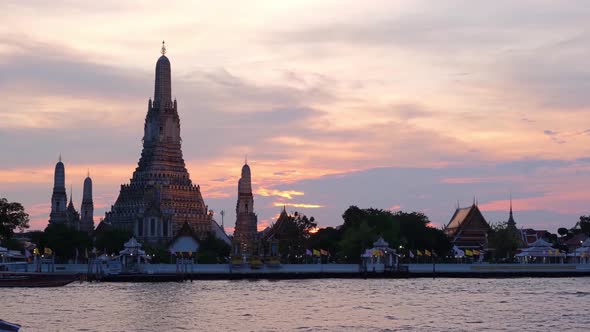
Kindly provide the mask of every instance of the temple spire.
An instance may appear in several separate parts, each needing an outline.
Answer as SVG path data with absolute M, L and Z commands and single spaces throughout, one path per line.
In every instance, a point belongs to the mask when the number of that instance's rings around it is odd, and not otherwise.
M 172 107 L 171 88 L 171 67 L 170 62 L 166 56 L 166 48 L 163 40 L 161 52 L 162 54 L 158 60 L 156 65 L 155 74 L 155 83 L 154 100 L 154 104 L 160 108 L 165 107 Z

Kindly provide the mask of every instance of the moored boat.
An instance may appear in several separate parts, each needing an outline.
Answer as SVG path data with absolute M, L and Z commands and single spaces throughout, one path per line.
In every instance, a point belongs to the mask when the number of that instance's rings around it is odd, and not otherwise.
M 20 330 L 21 326 L 21 325 L 8 322 L 1 319 L 0 320 L 0 332 L 17 332 Z
M 0 272 L 0 288 L 5 287 L 54 287 L 63 286 L 79 279 L 78 274 L 60 274 L 38 273 L 16 272 Z

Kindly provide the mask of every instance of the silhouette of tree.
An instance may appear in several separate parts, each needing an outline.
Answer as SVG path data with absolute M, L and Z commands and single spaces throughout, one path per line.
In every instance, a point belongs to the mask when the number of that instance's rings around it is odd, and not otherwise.
M 10 204 L 6 198 L 0 198 L 0 240 L 7 240 L 11 239 L 14 233 L 15 229 L 23 230 L 29 227 L 29 215 L 25 212 L 24 208 L 20 203 L 16 202 L 10 202 Z

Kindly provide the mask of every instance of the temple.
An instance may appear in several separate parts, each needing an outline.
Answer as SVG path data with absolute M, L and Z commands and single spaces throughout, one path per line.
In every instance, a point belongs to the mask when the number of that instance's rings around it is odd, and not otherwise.
M 246 160 L 241 172 L 241 177 L 238 182 L 238 197 L 236 207 L 236 222 L 233 240 L 233 255 L 238 256 L 248 256 L 257 253 L 257 216 L 254 212 L 254 203 L 251 182 L 251 170 Z
M 92 181 L 89 174 L 84 182 L 83 198 L 81 207 L 82 217 L 74 206 L 73 199 L 73 193 L 70 191 L 70 199 L 66 206 L 67 199 L 67 195 L 65 187 L 65 167 L 60 156 L 58 162 L 55 167 L 53 192 L 51 199 L 51 211 L 49 220 L 49 224 L 64 224 L 76 230 L 92 233 L 94 229 L 93 216 L 92 187 Z
M 458 207 L 452 217 L 450 221 L 446 226 L 443 231 L 449 237 L 451 244 L 461 249 L 478 249 L 487 248 L 488 242 L 487 234 L 491 229 L 478 207 L 475 199 L 474 202 L 470 207 L 462 208 Z
M 163 43 L 161 55 L 157 61 L 155 71 L 154 99 L 148 101 L 148 107 L 144 125 L 143 148 L 138 164 L 129 183 L 121 185 L 119 196 L 109 212 L 105 216 L 104 223 L 113 227 L 131 231 L 140 240 L 156 243 L 166 243 L 172 240 L 185 223 L 197 234 L 202 237 L 211 232 L 229 243 L 225 234 L 213 219 L 213 214 L 205 204 L 198 185 L 193 184 L 184 162 L 181 148 L 180 121 L 177 102 L 172 100 L 171 87 L 171 64 L 166 55 L 166 49 Z

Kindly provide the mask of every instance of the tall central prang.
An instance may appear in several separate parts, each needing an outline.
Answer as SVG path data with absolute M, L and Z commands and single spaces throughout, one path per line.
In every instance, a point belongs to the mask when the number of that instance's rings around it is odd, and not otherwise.
M 129 184 L 121 185 L 119 197 L 105 217 L 105 223 L 115 227 L 130 230 L 140 239 L 152 242 L 164 242 L 173 238 L 185 223 L 195 232 L 201 236 L 211 231 L 219 235 L 221 229 L 214 220 L 203 200 L 199 186 L 192 183 L 184 162 L 181 147 L 180 124 L 176 101 L 171 98 L 171 64 L 165 54 L 166 49 L 163 41 L 161 55 L 156 64 L 154 98 L 148 102 L 148 110 L 144 125 L 143 148 L 138 165 Z

